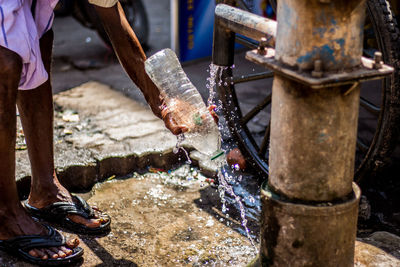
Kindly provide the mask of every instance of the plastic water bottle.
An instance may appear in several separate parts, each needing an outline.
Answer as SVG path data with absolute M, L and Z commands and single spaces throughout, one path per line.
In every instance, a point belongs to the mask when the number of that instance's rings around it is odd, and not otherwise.
M 218 127 L 209 112 L 201 96 L 193 84 L 192 84 L 183 70 L 177 57 L 171 49 L 163 49 L 146 60 L 145 65 L 145 69 L 148 75 L 159 89 L 162 96 L 164 97 L 165 103 L 178 125 L 187 126 L 188 132 L 184 133 L 187 141 L 190 144 L 198 151 L 211 157 L 220 152 L 220 135 Z

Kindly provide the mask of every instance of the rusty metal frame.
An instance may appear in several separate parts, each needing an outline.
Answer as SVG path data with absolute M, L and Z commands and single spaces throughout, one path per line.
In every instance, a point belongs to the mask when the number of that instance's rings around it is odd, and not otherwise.
M 262 46 L 267 51 L 266 55 L 260 55 L 259 51 L 255 50 L 246 53 L 246 59 L 270 69 L 275 72 L 288 78 L 309 86 L 314 89 L 351 84 L 357 82 L 362 82 L 370 80 L 382 79 L 393 72 L 393 68 L 380 62 L 379 68 L 375 68 L 373 60 L 363 57 L 361 61 L 362 64 L 357 68 L 349 70 L 345 70 L 338 72 L 324 72 L 320 70 L 320 77 L 313 77 L 312 70 L 300 70 L 285 64 L 275 59 L 275 49 L 265 47 L 274 47 L 275 45 L 277 22 L 254 14 L 225 4 L 218 4 L 215 10 L 216 28 L 225 29 L 230 32 L 240 34 L 249 38 L 260 41 L 263 40 Z
M 384 64 L 381 64 L 380 68 L 375 68 L 373 64 L 376 64 L 374 60 L 362 57 L 361 62 L 362 64 L 357 68 L 350 70 L 323 72 L 321 73 L 321 77 L 313 77 L 312 71 L 302 71 L 284 64 L 275 59 L 275 51 L 272 49 L 268 49 L 267 55 L 260 55 L 257 50 L 249 51 L 246 54 L 246 58 L 250 61 L 268 68 L 277 73 L 288 78 L 309 86 L 314 89 L 352 84 L 356 82 L 362 82 L 370 80 L 382 79 L 393 72 L 394 68 Z
M 275 38 L 276 34 L 277 22 L 273 20 L 265 18 L 243 10 L 224 4 L 218 4 L 215 10 L 215 17 L 217 21 L 217 27 L 223 27 L 229 30 L 247 37 L 258 41 L 263 37 L 267 38 L 268 45 L 272 47 L 275 46 Z

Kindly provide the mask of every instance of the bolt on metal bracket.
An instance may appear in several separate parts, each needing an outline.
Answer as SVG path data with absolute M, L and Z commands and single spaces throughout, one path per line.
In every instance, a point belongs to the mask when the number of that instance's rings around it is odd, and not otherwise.
M 322 72 L 322 66 L 320 60 L 316 60 L 314 63 L 314 70 L 310 71 L 300 70 L 298 68 L 292 67 L 275 60 L 275 50 L 271 48 L 267 50 L 265 55 L 260 55 L 258 50 L 254 50 L 246 52 L 246 59 L 254 63 L 258 64 L 267 68 L 278 74 L 301 83 L 309 86 L 314 89 L 318 89 L 343 85 L 352 84 L 369 80 L 381 79 L 390 74 L 395 70 L 391 67 L 382 63 L 382 56 L 376 55 L 374 59 L 370 59 L 362 57 L 360 66 L 351 70 L 347 70 L 331 72 Z
M 263 56 L 267 54 L 267 38 L 263 37 L 262 37 L 259 43 L 259 45 L 257 49 L 258 54 Z
M 374 60 L 373 67 L 374 69 L 378 69 L 382 68 L 383 63 L 382 58 L 382 53 L 380 52 L 375 52 L 374 55 Z

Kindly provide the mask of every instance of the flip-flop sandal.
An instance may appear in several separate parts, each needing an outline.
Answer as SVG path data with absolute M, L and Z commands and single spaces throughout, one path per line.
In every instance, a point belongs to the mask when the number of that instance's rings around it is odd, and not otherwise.
M 89 206 L 87 202 L 78 196 L 73 196 L 74 203 L 64 202 L 57 202 L 40 209 L 34 207 L 30 205 L 25 200 L 24 205 L 27 210 L 32 216 L 58 225 L 76 233 L 89 234 L 102 234 L 106 233 L 110 231 L 110 227 L 111 219 L 107 214 L 101 214 L 101 216 L 106 216 L 108 220 L 104 223 L 103 223 L 98 227 L 89 227 L 79 223 L 77 223 L 68 218 L 68 215 L 77 215 L 82 217 L 86 219 L 95 219 L 95 213 L 92 207 Z
M 43 225 L 48 229 L 48 234 L 44 236 L 42 235 L 32 235 L 20 236 L 12 239 L 6 240 L 0 240 L 0 250 L 4 251 L 8 253 L 26 261 L 30 263 L 45 266 L 66 265 L 74 262 L 82 258 L 83 250 L 80 246 L 70 250 L 74 252 L 70 255 L 63 258 L 51 259 L 53 258 L 43 259 L 31 256 L 28 252 L 32 249 L 36 249 L 65 246 L 66 244 L 66 238 L 53 228 L 47 225 Z

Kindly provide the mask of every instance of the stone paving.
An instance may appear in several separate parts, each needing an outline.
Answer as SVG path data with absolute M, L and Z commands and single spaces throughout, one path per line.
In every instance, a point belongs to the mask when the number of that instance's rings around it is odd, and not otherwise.
M 113 175 L 121 176 L 129 174 L 136 170 L 143 170 L 150 166 L 158 168 L 167 168 L 173 165 L 186 160 L 182 152 L 175 155 L 172 151 L 176 144 L 176 138 L 164 126 L 163 122 L 159 119 L 145 106 L 130 99 L 102 84 L 95 82 L 89 82 L 77 87 L 54 96 L 55 106 L 55 163 L 57 172 L 62 182 L 70 188 L 75 189 L 87 189 L 97 182 L 105 179 Z M 21 187 L 26 185 L 30 174 L 29 159 L 22 143 L 17 152 L 17 180 Z M 199 154 L 194 152 L 195 161 L 205 168 L 206 173 L 212 175 L 216 172 Z M 187 150 L 192 150 L 192 148 L 184 144 Z

